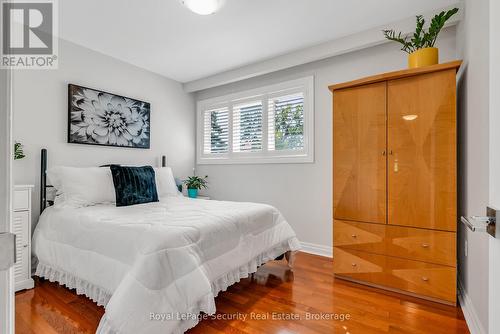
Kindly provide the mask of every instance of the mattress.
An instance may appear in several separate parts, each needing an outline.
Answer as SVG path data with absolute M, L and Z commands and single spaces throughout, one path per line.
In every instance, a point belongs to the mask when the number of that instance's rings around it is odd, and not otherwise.
M 256 270 L 258 266 L 288 251 L 299 250 L 299 244 L 294 232 L 278 210 L 269 205 L 192 199 L 181 197 L 168 197 L 160 202 L 123 207 L 100 205 L 75 209 L 49 207 L 43 212 L 33 235 L 33 251 L 38 260 L 36 275 L 76 289 L 107 309 L 96 332 L 104 333 L 182 333 L 197 324 L 200 312 L 215 314 L 215 296 L 220 291 Z

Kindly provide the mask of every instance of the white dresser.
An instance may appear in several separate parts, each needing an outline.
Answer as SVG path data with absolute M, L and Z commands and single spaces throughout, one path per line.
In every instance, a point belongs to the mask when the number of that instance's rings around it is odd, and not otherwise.
M 12 230 L 15 235 L 16 233 L 16 262 L 14 266 L 15 290 L 16 291 L 33 288 L 35 283 L 31 277 L 31 199 L 33 187 L 32 185 L 17 185 L 14 187 L 13 210 L 13 217 Z

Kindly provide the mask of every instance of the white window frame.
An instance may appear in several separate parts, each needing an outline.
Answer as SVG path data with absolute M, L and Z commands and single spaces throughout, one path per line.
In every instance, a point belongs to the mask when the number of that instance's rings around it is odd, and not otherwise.
M 197 129 L 196 152 L 197 164 L 252 164 L 275 163 L 314 163 L 314 76 L 309 76 L 302 78 L 227 95 L 198 101 L 196 115 Z M 275 97 L 296 92 L 302 92 L 304 96 L 304 150 L 290 150 L 268 151 L 268 102 L 269 98 Z M 263 104 L 262 135 L 262 150 L 254 152 L 233 152 L 233 119 L 232 110 L 233 104 L 238 104 L 248 101 L 254 101 L 261 98 Z M 203 115 L 205 110 L 224 105 L 229 107 L 229 144 L 228 153 L 212 154 L 204 154 L 204 122 Z

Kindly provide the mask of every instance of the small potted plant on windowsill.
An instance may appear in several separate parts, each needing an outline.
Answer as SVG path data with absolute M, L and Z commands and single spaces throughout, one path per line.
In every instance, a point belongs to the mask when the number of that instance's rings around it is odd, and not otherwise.
M 386 30 L 382 30 L 386 39 L 400 43 L 402 46 L 401 50 L 409 54 L 408 57 L 408 64 L 409 68 L 414 68 L 434 65 L 439 63 L 439 57 L 438 48 L 434 47 L 438 36 L 441 30 L 449 19 L 459 11 L 459 8 L 454 8 L 447 11 L 443 11 L 433 17 L 427 31 L 424 29 L 425 20 L 422 15 L 416 16 L 416 29 L 412 36 L 404 36 L 401 32 L 397 33 L 392 29 Z
M 208 188 L 208 183 L 206 179 L 208 178 L 208 175 L 204 176 L 206 177 L 201 177 L 194 174 L 194 175 L 189 177 L 185 180 L 183 182 L 186 186 L 187 187 L 188 197 L 193 198 L 197 198 L 199 190 Z

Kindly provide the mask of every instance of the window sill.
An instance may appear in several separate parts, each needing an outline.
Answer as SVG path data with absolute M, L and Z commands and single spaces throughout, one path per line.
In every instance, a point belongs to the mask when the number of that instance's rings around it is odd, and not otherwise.
M 202 158 L 198 157 L 197 162 L 198 165 L 220 165 L 243 164 L 291 164 L 314 163 L 314 158 L 312 155 L 308 156 L 304 155 L 305 156 L 301 156 L 263 157 L 252 157 L 230 158 Z

